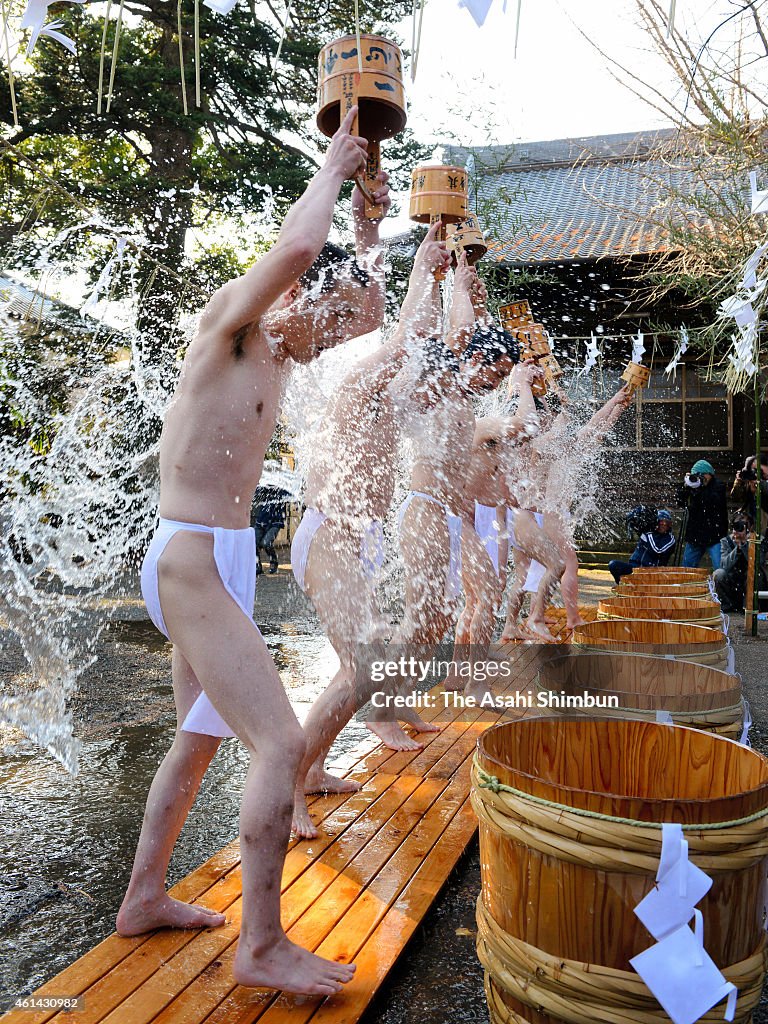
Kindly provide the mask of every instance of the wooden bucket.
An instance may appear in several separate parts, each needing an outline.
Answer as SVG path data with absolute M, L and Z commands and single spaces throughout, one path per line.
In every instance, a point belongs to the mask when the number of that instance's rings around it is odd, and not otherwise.
M 375 179 L 381 170 L 380 142 L 401 132 L 405 126 L 407 118 L 402 69 L 402 55 L 399 47 L 388 39 L 375 35 L 360 35 L 361 53 L 359 59 L 356 36 L 344 36 L 324 45 L 318 56 L 317 126 L 329 138 L 337 131 L 342 120 L 353 105 L 358 105 L 358 114 L 352 131 L 368 140 L 368 159 L 365 175 L 356 180 L 367 201 L 366 216 L 381 217 L 382 209 L 374 205 L 371 193 Z
M 641 573 L 636 569 L 631 575 L 622 577 L 620 585 L 632 586 L 643 585 L 641 586 L 680 584 L 708 585 L 708 576 L 693 575 L 673 569 L 653 574 Z
M 411 179 L 410 208 L 409 215 L 411 220 L 423 223 L 429 223 L 439 218 L 445 223 L 458 223 L 467 219 L 467 176 L 464 168 L 446 165 L 424 165 L 413 168 Z
M 649 368 L 634 362 L 630 362 L 627 366 L 622 374 L 621 379 L 625 381 L 629 384 L 632 391 L 646 387 L 650 379 L 651 373 Z
M 584 708 L 583 713 L 609 717 L 634 718 L 655 721 L 659 712 L 668 713 L 676 724 L 704 730 L 738 741 L 743 734 L 744 710 L 740 677 L 711 667 L 659 657 L 603 652 L 574 652 L 564 655 L 553 650 L 543 649 L 543 662 L 535 684 L 540 692 L 578 699 L 588 695 L 605 703 L 606 698 L 611 698 L 616 707 L 594 706 Z
M 668 574 L 704 579 L 708 578 L 711 574 L 710 570 L 702 568 L 675 566 L 653 566 L 651 567 L 638 567 L 633 570 L 632 576 L 637 577 L 646 577 L 651 578 L 662 577 Z
M 598 619 L 637 619 L 660 620 L 721 628 L 723 620 L 719 605 L 716 601 L 694 598 L 676 598 L 639 595 L 630 597 L 613 597 L 601 600 L 598 604 Z
M 616 589 L 617 596 L 643 596 L 643 595 L 675 598 L 680 597 L 690 597 L 708 599 L 712 596 L 708 582 L 704 580 L 687 583 L 658 583 L 654 580 L 645 582 L 639 580 L 633 581 L 624 576 Z
M 527 300 L 520 300 L 500 307 L 498 311 L 501 326 L 510 333 L 519 327 L 523 327 L 534 323 L 533 317 Z
M 765 970 L 763 896 L 768 857 L 768 761 L 750 749 L 703 731 L 640 721 L 532 718 L 491 727 L 480 738 L 473 768 L 472 803 L 479 817 L 482 891 L 478 906 L 478 954 L 483 965 L 492 1024 L 555 1024 L 601 1020 L 666 1020 L 659 1006 L 628 962 L 655 942 L 632 911 L 653 888 L 661 849 L 661 823 L 680 822 L 689 844 L 689 858 L 713 878 L 713 886 L 697 906 L 703 913 L 706 950 L 727 978 L 738 980 L 739 993 L 735 1021 L 746 1024 L 760 999 Z M 723 827 L 695 832 L 696 825 L 716 823 Z M 712 1019 L 722 1018 L 722 1004 Z
M 467 218 L 448 231 L 446 240 L 448 249 L 451 253 L 454 268 L 457 264 L 457 258 L 460 251 L 464 251 L 469 265 L 474 265 L 488 250 L 476 215 L 470 214 Z
M 571 642 L 576 648 L 593 651 L 611 651 L 628 654 L 650 655 L 704 665 L 724 670 L 729 667 L 729 648 L 727 635 L 719 629 L 675 622 L 627 619 L 602 619 L 575 628 Z

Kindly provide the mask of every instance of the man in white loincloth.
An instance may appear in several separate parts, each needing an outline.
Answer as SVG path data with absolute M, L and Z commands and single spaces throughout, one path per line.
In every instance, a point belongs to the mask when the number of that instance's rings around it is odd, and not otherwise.
M 410 355 L 417 359 L 426 339 L 441 329 L 440 291 L 432 271 L 448 269 L 451 257 L 444 243 L 436 240 L 439 223 L 431 226 L 415 257 L 407 292 L 393 336 L 347 374 L 330 403 L 312 447 L 313 453 L 304 498 L 307 508 L 292 543 L 291 558 L 296 582 L 311 599 L 341 665 L 326 691 L 315 701 L 304 724 L 307 748 L 297 780 L 292 827 L 297 835 L 311 839 L 318 834 L 308 812 L 305 793 L 352 791 L 360 787 L 355 781 L 339 779 L 324 770 L 324 760 L 335 737 L 364 700 L 355 688 L 357 644 L 368 644 L 387 630 L 376 600 L 376 588 L 384 557 L 383 523 L 390 506 L 395 485 L 399 432 L 390 384 Z M 409 723 L 423 730 L 435 729 L 415 715 Z
M 275 424 L 284 382 L 292 360 L 306 363 L 326 348 L 380 326 L 384 305 L 384 281 L 377 249 L 378 226 L 366 221 L 359 196 L 353 199 L 358 258 L 369 266 L 365 273 L 351 259 L 335 267 L 332 256 L 315 263 L 325 246 L 340 188 L 366 165 L 367 140 L 349 135 L 356 108 L 352 108 L 332 140 L 323 165 L 285 219 L 275 245 L 249 272 L 216 291 L 202 314 L 197 335 L 186 354 L 178 387 L 166 415 L 160 445 L 160 522 L 142 567 L 142 588 L 152 620 L 173 643 L 173 685 L 180 728 L 152 783 L 128 889 L 117 917 L 118 933 L 134 936 L 163 926 L 196 928 L 223 925 L 225 916 L 172 899 L 164 889 L 170 855 L 221 735 L 235 732 L 251 753 L 241 806 L 242 927 L 232 973 L 237 984 L 324 996 L 334 994 L 351 978 L 355 967 L 320 958 L 290 942 L 280 922 L 280 878 L 289 835 L 296 775 L 305 749 L 304 737 L 263 639 L 252 619 L 256 565 L 254 534 L 248 525 L 252 500 Z M 388 206 L 388 189 L 381 178 L 376 201 Z M 304 283 L 319 275 L 315 289 Z

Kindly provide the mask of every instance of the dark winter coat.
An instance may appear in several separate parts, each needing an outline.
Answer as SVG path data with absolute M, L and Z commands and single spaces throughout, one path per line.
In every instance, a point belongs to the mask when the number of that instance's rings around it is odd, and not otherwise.
M 727 491 L 724 483 L 714 477 L 708 485 L 695 488 L 690 488 L 684 485 L 678 490 L 677 503 L 679 507 L 688 508 L 688 520 L 684 537 L 685 541 L 696 547 L 708 548 L 718 543 L 728 532 Z

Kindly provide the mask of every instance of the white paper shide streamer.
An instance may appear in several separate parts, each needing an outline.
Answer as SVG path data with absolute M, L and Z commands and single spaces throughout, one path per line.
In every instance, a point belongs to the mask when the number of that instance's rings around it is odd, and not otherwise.
M 52 0 L 28 0 L 22 15 L 20 25 L 21 29 L 31 29 L 31 34 L 27 48 L 27 55 L 31 53 L 40 36 L 46 36 L 58 42 L 74 54 L 76 51 L 74 41 L 58 30 L 63 27 L 63 22 L 59 20 L 53 20 L 45 24 L 48 16 L 48 8 Z M 86 0 L 68 0 L 71 2 L 83 4 Z
M 675 372 L 680 362 L 683 355 L 687 352 L 689 345 L 689 337 L 686 327 L 681 327 L 679 333 L 679 340 L 674 355 L 668 364 L 665 369 L 665 374 L 669 375 Z

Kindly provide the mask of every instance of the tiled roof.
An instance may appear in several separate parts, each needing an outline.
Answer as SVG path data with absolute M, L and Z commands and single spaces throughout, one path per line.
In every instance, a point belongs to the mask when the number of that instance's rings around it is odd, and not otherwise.
M 493 240 L 486 258 L 516 264 L 559 262 L 623 256 L 663 251 L 670 246 L 663 226 L 652 223 L 652 213 L 664 206 L 666 192 L 694 188 L 693 173 L 650 156 L 656 145 L 673 142 L 676 132 L 672 130 L 522 144 L 515 147 L 491 147 L 476 150 L 449 148 L 445 154 L 446 162 L 466 165 L 471 155 L 475 166 L 476 195 L 470 201 Z

